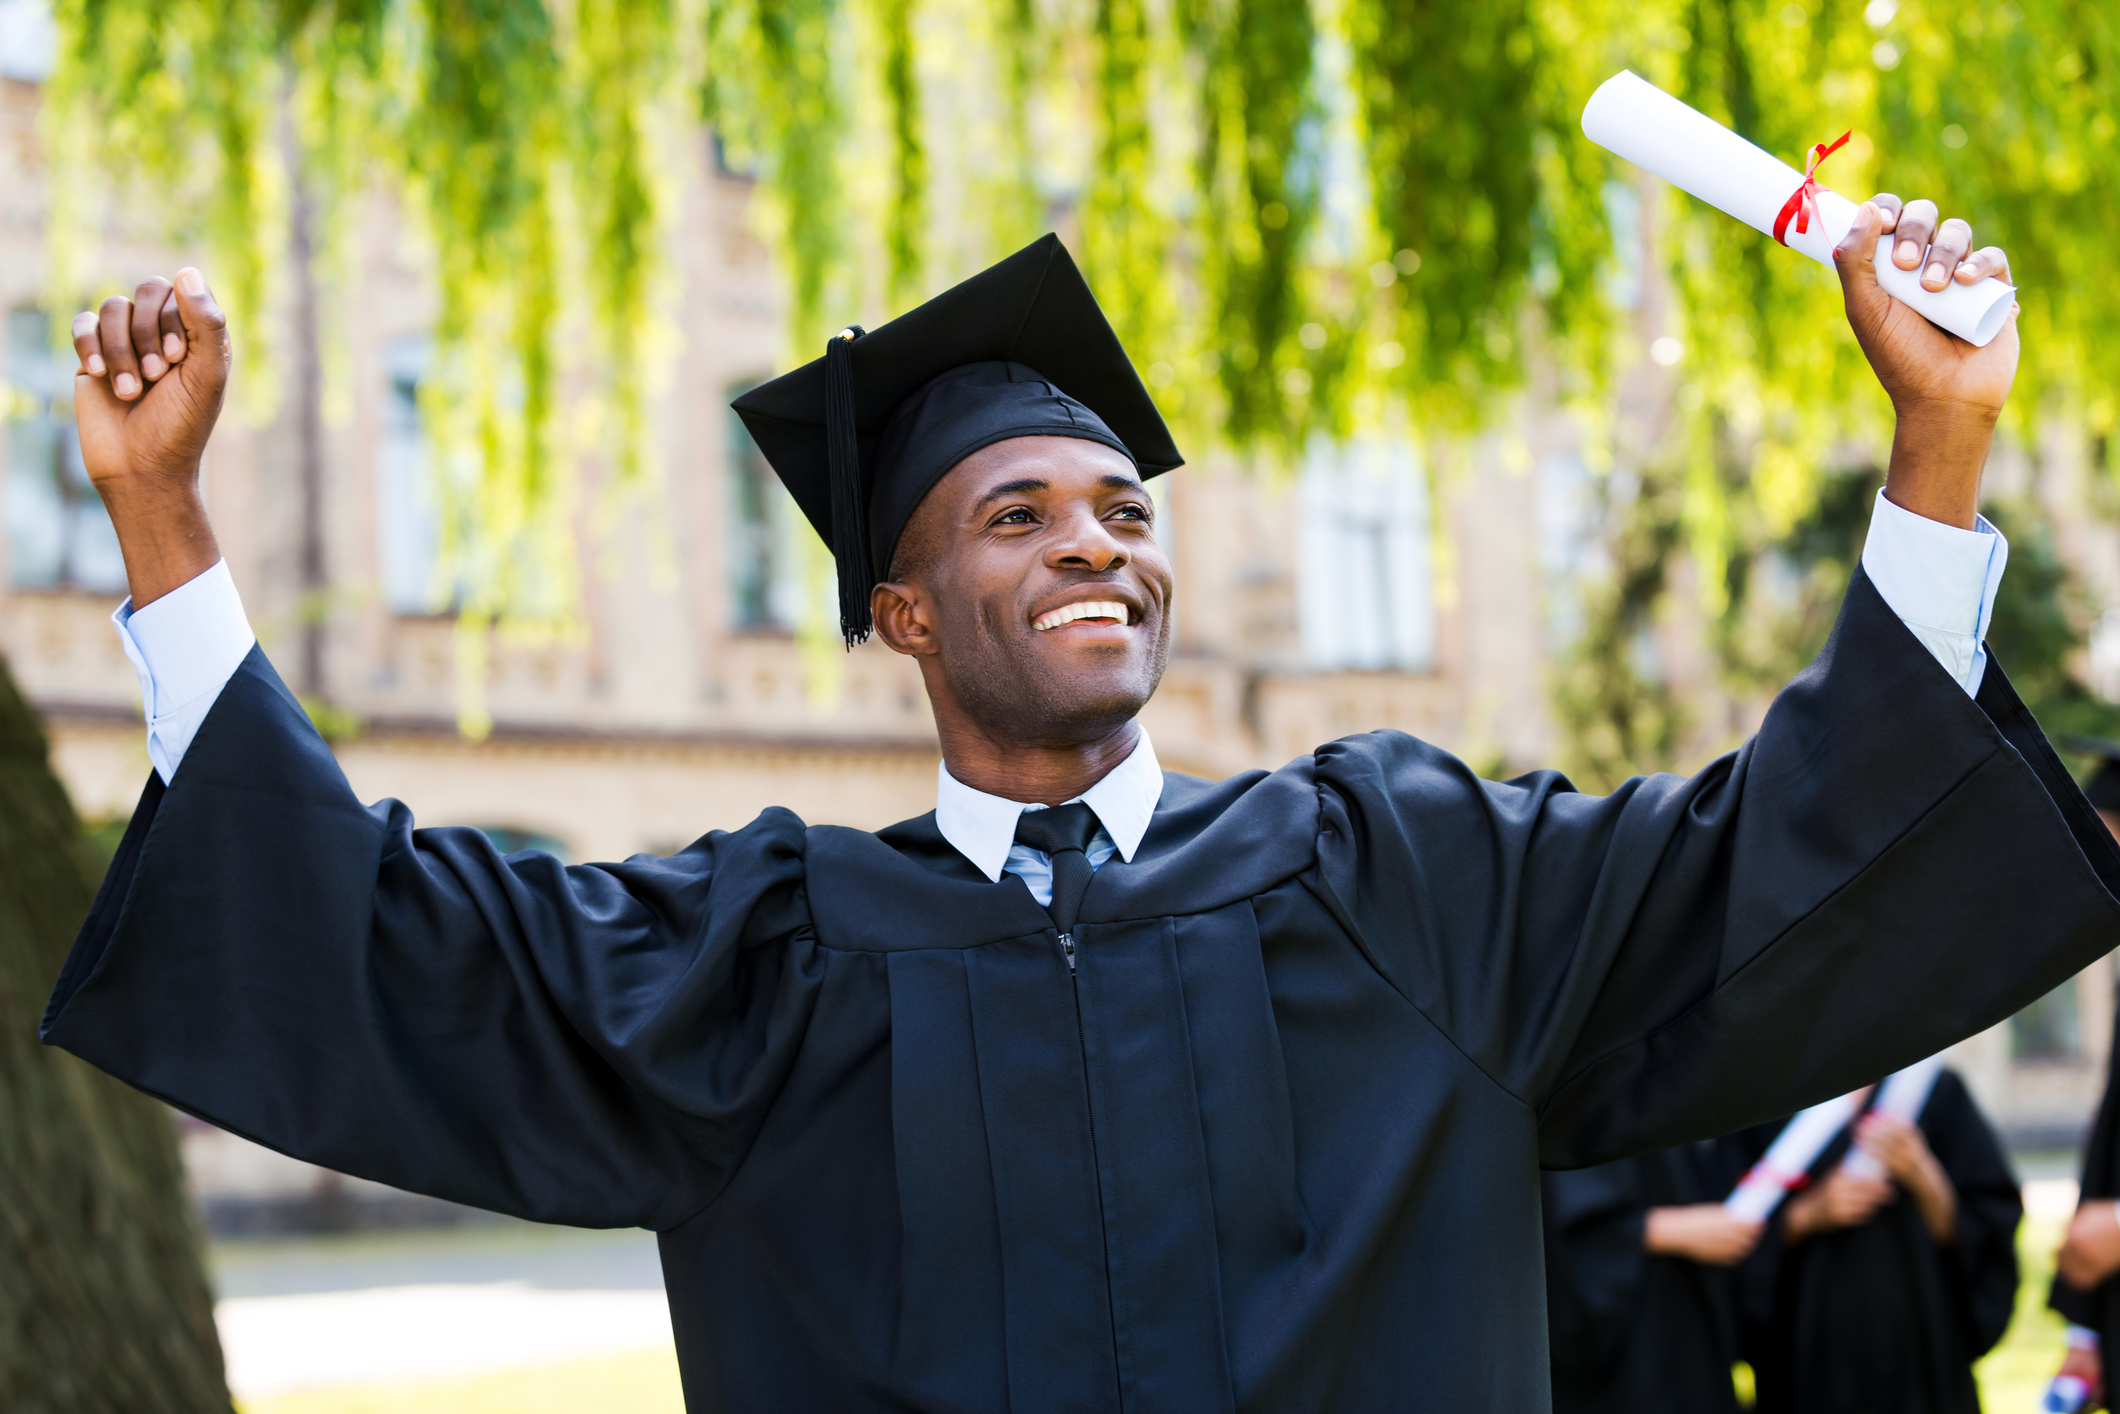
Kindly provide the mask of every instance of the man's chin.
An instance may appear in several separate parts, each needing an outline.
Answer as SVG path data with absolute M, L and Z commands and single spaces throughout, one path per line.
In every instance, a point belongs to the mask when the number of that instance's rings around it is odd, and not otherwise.
M 1155 683 L 1130 675 L 1123 681 L 1085 681 L 1082 675 L 1048 676 L 1037 690 L 1010 702 L 988 695 L 974 713 L 984 719 L 997 738 L 1021 745 L 1053 749 L 1074 748 L 1101 741 L 1128 724 L 1139 714 L 1153 692 Z
M 1045 734 L 1052 739 L 1085 742 L 1101 739 L 1138 716 L 1154 692 L 1161 673 L 1148 674 L 1136 669 L 1121 675 L 1080 674 L 1055 685 L 1059 689 L 1048 696 L 1037 715 L 1044 719 Z
M 1140 653 L 1141 644 L 1129 652 L 1071 650 L 1054 643 L 1052 651 L 1038 645 L 978 661 L 959 662 L 947 668 L 951 693 L 960 707 L 996 739 L 1031 746 L 1062 748 L 1100 741 L 1138 716 L 1158 686 L 1166 660 L 1163 652 Z

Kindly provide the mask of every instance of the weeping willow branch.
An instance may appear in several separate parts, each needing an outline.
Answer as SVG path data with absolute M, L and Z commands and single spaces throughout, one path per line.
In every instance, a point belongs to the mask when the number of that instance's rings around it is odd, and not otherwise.
M 1082 240 L 1088 273 L 1123 344 L 1139 359 L 1156 360 L 1172 347 L 1176 304 L 1168 277 L 1173 255 L 1174 223 L 1153 140 L 1151 106 L 1156 40 L 1146 0 L 1096 0 L 1092 34 L 1096 59 L 1094 93 L 1097 147 L 1082 208 Z
M 1200 163 L 1203 209 L 1219 238 L 1199 246 L 1206 326 L 1214 332 L 1212 350 L 1226 407 L 1226 435 L 1241 445 L 1269 439 L 1290 450 L 1301 441 L 1317 380 L 1296 337 L 1303 303 L 1296 279 L 1317 215 L 1320 193 L 1320 142 L 1311 87 L 1316 35 L 1308 0 L 1207 0 L 1191 16 L 1187 39 L 1204 55 L 1204 117 Z
M 790 344 L 805 357 L 815 357 L 827 335 L 826 295 L 846 253 L 842 229 L 846 209 L 842 151 L 847 141 L 847 109 L 837 65 L 835 35 L 845 15 L 838 0 L 725 0 L 709 9 L 708 71 L 701 89 L 703 113 L 739 162 L 759 169 L 768 209 L 762 216 L 791 273 Z
M 645 444 L 644 395 L 651 384 L 651 348 L 667 330 L 652 293 L 667 273 L 661 222 L 676 200 L 668 145 L 655 139 L 677 94 L 674 0 L 579 0 L 571 56 L 578 71 L 569 86 L 579 97 L 572 116 L 578 127 L 574 148 L 590 160 L 578 187 L 594 258 L 588 262 L 597 325 L 607 346 L 610 388 L 619 426 L 619 481 L 630 484 L 642 477 Z
M 1556 116 L 1540 111 L 1534 83 L 1538 44 L 1522 0 L 1458 0 L 1409 8 L 1374 0 L 1353 0 L 1350 10 L 1370 141 L 1368 154 L 1379 223 L 1397 253 L 1403 314 L 1400 386 L 1434 413 L 1471 423 L 1484 409 L 1488 391 L 1513 385 L 1521 367 L 1514 314 L 1524 301 L 1531 261 L 1533 229 L 1544 205 L 1534 139 Z
M 884 43 L 883 74 L 890 115 L 894 193 L 888 221 L 889 289 L 893 305 L 908 305 L 919 299 L 926 227 L 926 154 L 921 131 L 921 92 L 916 72 L 912 24 L 913 0 L 877 0 Z
M 1576 117 L 1597 81 L 1632 66 L 1784 156 L 1847 126 L 1858 133 L 1829 176 L 1838 189 L 1939 193 L 2017 261 L 2027 354 L 2012 417 L 2059 417 L 2104 436 L 2120 415 L 2120 288 L 2103 279 L 2105 234 L 2120 215 L 2120 28 L 2079 0 L 2023 0 L 1990 12 L 1808 0 L 920 0 L 365 0 L 55 0 L 63 43 L 47 101 L 55 298 L 83 299 L 102 272 L 80 233 L 102 229 L 112 203 L 198 217 L 178 235 L 210 242 L 231 313 L 267 338 L 286 246 L 287 169 L 275 135 L 290 72 L 300 170 L 326 231 L 347 231 L 346 205 L 379 186 L 403 193 L 430 238 L 442 300 L 429 390 L 451 563 L 437 586 L 477 635 L 485 623 L 563 634 L 574 624 L 573 441 L 560 436 L 558 329 L 577 316 L 597 333 L 596 392 L 617 418 L 616 481 L 645 482 L 644 394 L 663 327 L 654 310 L 685 127 L 703 116 L 734 161 L 758 172 L 757 219 L 788 276 L 789 355 L 807 357 L 848 318 L 892 312 L 1008 249 L 1050 219 L 1074 232 L 1098 294 L 1189 446 L 1227 445 L 1286 463 L 1315 436 L 1393 420 L 1433 443 L 1491 420 L 1534 368 L 1592 411 L 1652 339 L 1680 340 L 1668 552 L 1691 554 L 1707 621 L 1742 611 L 1737 571 L 1819 509 L 1833 462 L 1878 455 L 1888 414 L 1843 327 L 1830 277 L 1683 197 L 1651 198 L 1646 246 L 1631 231 L 1633 178 L 1580 138 Z M 1653 755 L 1661 728 L 1628 739 Z M 343 233 L 319 257 L 344 260 Z

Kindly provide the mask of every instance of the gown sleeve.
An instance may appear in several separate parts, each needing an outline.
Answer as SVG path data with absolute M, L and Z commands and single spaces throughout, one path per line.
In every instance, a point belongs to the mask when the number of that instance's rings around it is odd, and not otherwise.
M 1573 1168 L 1739 1130 L 1865 1084 L 1999 1021 L 2106 952 L 2120 929 L 2120 853 L 1992 659 L 1976 699 L 1969 699 L 1857 571 L 1826 649 L 1778 696 L 1753 740 L 1692 777 L 1637 777 L 1606 797 L 1584 796 L 1552 772 L 1485 783 L 1450 755 L 1397 732 L 1333 742 L 1316 754 L 1322 829 L 1312 884 L 1375 969 L 1493 1080 L 1538 1115 L 1542 1163 Z
M 589 1226 L 673 1227 L 709 1202 L 740 1160 L 799 1040 L 817 984 L 802 894 L 803 829 L 791 814 L 771 812 L 741 832 L 711 835 L 669 860 L 643 856 L 619 865 L 568 867 L 537 851 L 503 857 L 477 829 L 419 829 L 395 800 L 364 807 L 260 650 L 253 649 L 205 720 L 171 785 L 152 777 L 47 1007 L 41 1037 L 210 1122 L 302 1159 L 413 1191 L 543 1221 Z

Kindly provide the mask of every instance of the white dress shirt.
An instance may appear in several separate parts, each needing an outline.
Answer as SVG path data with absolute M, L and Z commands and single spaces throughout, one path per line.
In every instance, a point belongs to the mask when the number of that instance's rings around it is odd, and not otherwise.
M 112 615 L 123 651 L 134 666 L 141 690 L 149 759 L 166 784 L 171 782 L 181 759 L 221 691 L 256 642 L 225 560 L 136 612 L 129 596 Z
M 1986 666 L 1983 638 L 2007 559 L 2007 540 L 1983 517 L 1970 532 L 1927 519 L 1894 505 L 1879 492 L 1862 557 L 1863 567 L 1884 601 L 1968 695 L 1977 692 Z M 167 784 L 219 693 L 256 641 L 224 561 L 137 612 L 125 601 L 112 616 L 123 647 L 140 678 L 150 760 Z M 947 840 L 994 882 L 1006 871 L 1021 877 L 1042 906 L 1050 902 L 1050 862 L 1043 853 L 1013 843 L 1017 817 L 1029 806 L 974 790 L 951 777 L 945 764 L 938 769 L 937 826 Z M 1101 829 L 1086 854 L 1094 868 L 1116 854 L 1131 862 L 1162 790 L 1161 770 L 1145 731 L 1132 755 L 1080 798 L 1097 815 Z
M 992 881 L 998 882 L 1003 872 L 1018 876 L 1041 905 L 1050 906 L 1052 883 L 1051 863 L 1048 854 L 1014 842 L 1015 829 L 1022 813 L 1048 808 L 984 793 L 958 781 L 943 763 L 938 765 L 937 826 L 946 839 Z M 1089 806 L 1101 825 L 1084 854 L 1094 870 L 1116 854 L 1129 863 L 1147 829 L 1163 787 L 1163 776 L 1147 732 L 1142 728 L 1134 752 L 1087 791 L 1074 799 Z
M 1983 517 L 1977 517 L 1975 530 L 1962 530 L 1899 508 L 1879 491 L 1862 556 L 1863 567 L 1884 601 L 1969 695 L 1977 693 L 1988 661 L 1982 644 L 2008 557 L 2007 540 Z

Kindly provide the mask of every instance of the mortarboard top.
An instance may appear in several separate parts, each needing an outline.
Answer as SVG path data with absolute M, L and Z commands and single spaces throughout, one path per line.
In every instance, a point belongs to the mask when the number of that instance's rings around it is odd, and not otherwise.
M 870 333 L 851 327 L 830 339 L 825 356 L 745 393 L 732 404 L 762 452 L 838 561 L 842 627 L 850 645 L 870 631 L 869 593 L 887 572 L 898 538 L 922 498 L 948 470 L 974 451 L 1010 437 L 1057 434 L 1097 441 L 1128 455 L 1144 478 L 1173 469 L 1184 462 L 1160 414 L 1072 259 L 1055 234 L 1049 235 Z
M 2067 736 L 2060 738 L 2060 744 L 2070 751 L 2099 758 L 2100 764 L 2082 787 L 2087 799 L 2096 809 L 2120 814 L 2120 742 L 2085 736 Z

